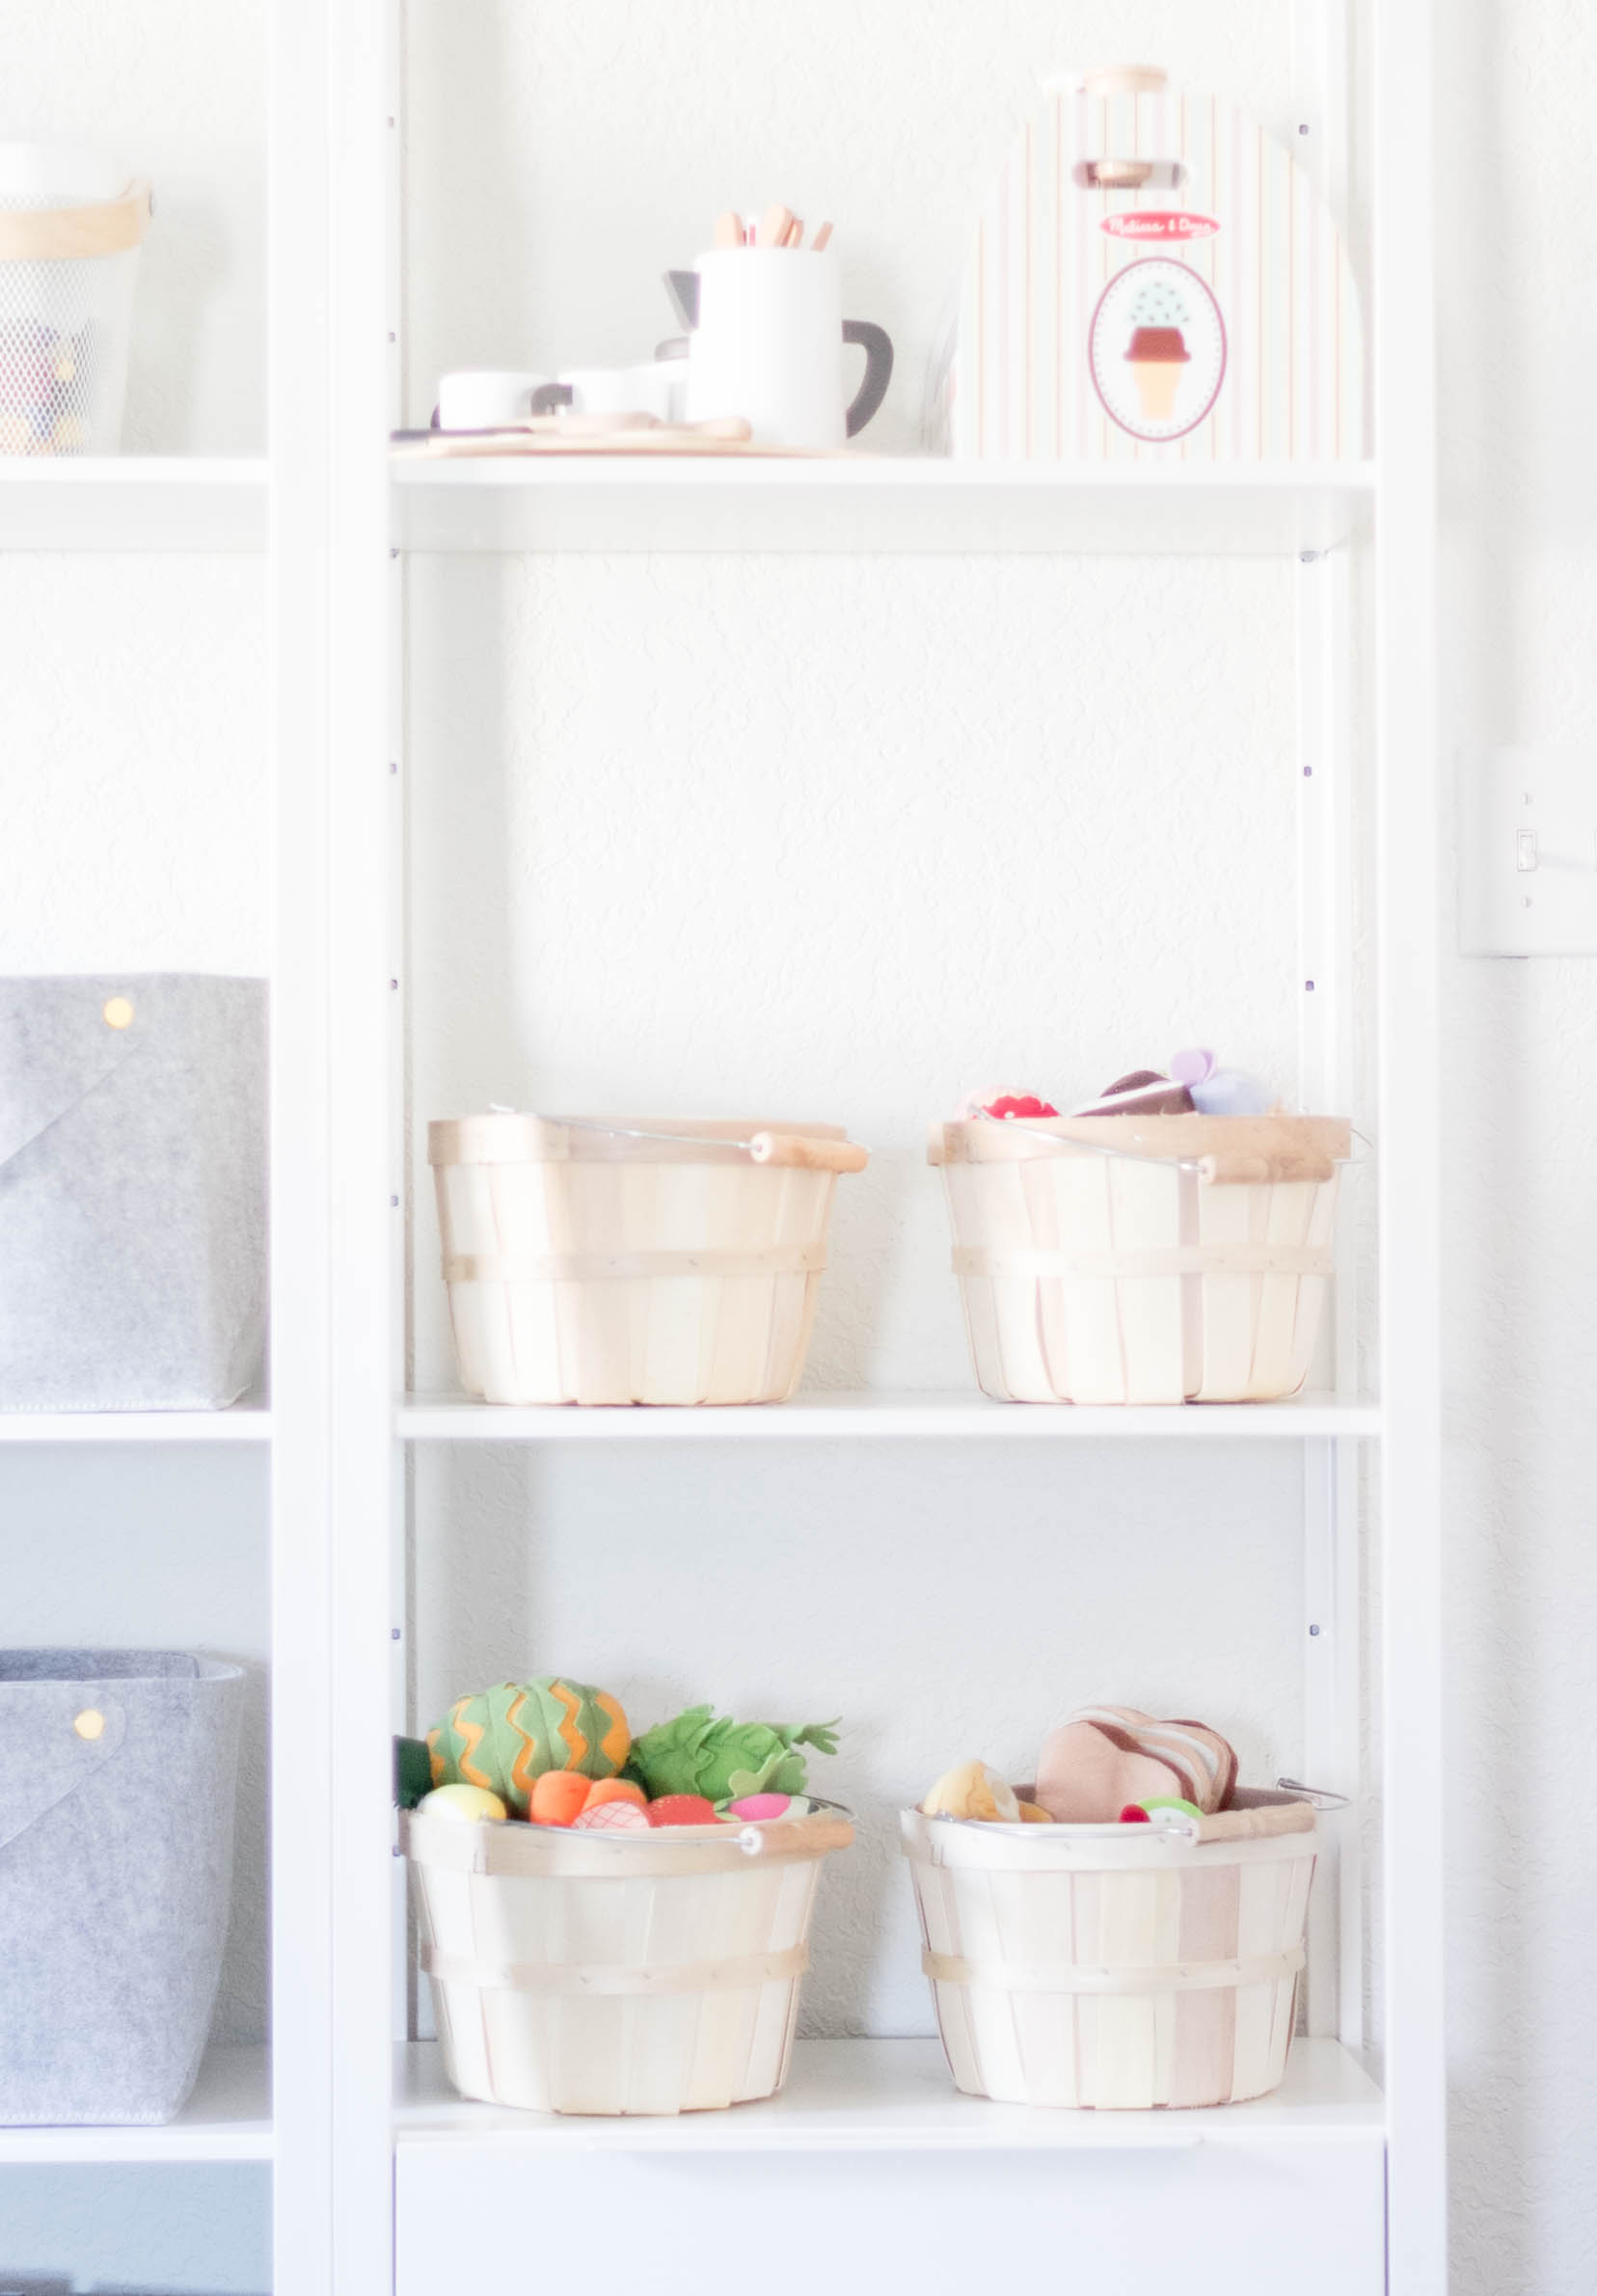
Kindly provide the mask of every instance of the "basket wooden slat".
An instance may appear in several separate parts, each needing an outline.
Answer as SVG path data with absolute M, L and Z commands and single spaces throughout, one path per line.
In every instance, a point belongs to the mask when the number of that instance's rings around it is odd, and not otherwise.
M 786 1828 L 751 1856 L 735 1829 L 666 1829 L 645 1836 L 600 1835 L 509 1823 L 473 1825 L 414 1812 L 403 1823 L 447 2072 L 463 2095 L 530 2109 L 582 2115 L 669 2114 L 727 2106 L 776 2093 L 788 2069 L 816 1887 L 825 1855 L 853 1838 L 836 1815 Z
M 668 1136 L 640 1140 L 573 1122 L 506 1114 L 447 1121 L 429 1127 L 451 1316 L 464 1387 L 490 1402 L 692 1405 L 781 1401 L 797 1387 L 813 1326 L 836 1171 L 863 1158 L 839 1127 L 771 1121 L 615 1119 L 616 1126 Z M 763 1161 L 737 1145 L 761 1143 Z
M 1339 1163 L 1350 1150 L 1350 1126 L 1339 1120 L 1276 1117 L 1254 1120 L 1174 1116 L 935 1124 L 929 1158 L 943 1171 L 966 1328 L 979 1385 L 999 1400 L 1125 1404 L 1279 1399 L 1301 1389 L 1312 1366 L 1326 1284 L 1331 1280 Z
M 1266 2093 L 1283 2080 L 1292 2031 L 1309 1893 L 1318 1846 L 1317 1827 L 1250 1839 L 1176 1843 L 1146 1829 L 1023 1828 L 955 1823 L 907 1811 L 902 1821 L 940 2032 L 956 2087 L 972 2095 L 1047 2106 L 1108 2109 L 1213 2105 Z M 1273 1806 L 1287 1796 L 1242 1794 L 1245 1806 Z

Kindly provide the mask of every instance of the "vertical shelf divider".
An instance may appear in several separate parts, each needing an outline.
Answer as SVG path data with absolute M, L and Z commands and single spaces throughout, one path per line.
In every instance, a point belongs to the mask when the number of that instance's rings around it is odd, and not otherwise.
M 1374 401 L 1378 479 L 1375 558 L 1377 766 L 1378 1094 L 1380 1121 L 1381 1377 L 1386 1415 L 1381 1456 L 1384 2048 L 1388 2096 L 1389 2296 L 1438 2296 L 1448 2278 L 1441 1622 L 1439 797 L 1436 676 L 1436 419 L 1433 9 L 1430 0 L 1385 0 L 1372 10 L 1375 69 Z

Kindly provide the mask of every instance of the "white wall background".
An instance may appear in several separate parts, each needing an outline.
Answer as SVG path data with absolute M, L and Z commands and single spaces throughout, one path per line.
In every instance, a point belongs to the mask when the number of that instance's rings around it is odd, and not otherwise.
M 837 1114 L 879 1150 L 869 1177 L 843 1186 L 814 1380 L 958 1385 L 964 1373 L 934 1186 L 916 1154 L 923 1120 L 989 1076 L 1074 1092 L 1196 1037 L 1287 1079 L 1291 1045 L 1289 569 L 1057 561 L 422 561 L 411 577 L 416 1121 L 493 1098 Z M 1290 1454 L 1070 1448 L 1069 1456 L 782 1451 L 433 1454 L 417 1473 L 418 1718 L 501 1670 L 555 1664 L 609 1681 L 644 1719 L 696 1694 L 799 1719 L 843 1711 L 852 1727 L 831 1779 L 867 1820 L 866 1849 L 829 1889 L 810 2014 L 829 2030 L 925 2024 L 886 1829 L 892 1801 L 976 1745 L 1017 1767 L 1056 1708 L 1103 1689 L 1212 1714 L 1260 1769 L 1294 1759 L 1299 1512 Z M 671 328 L 657 273 L 693 254 L 717 207 L 780 196 L 837 220 L 853 308 L 894 331 L 902 363 L 877 443 L 912 446 L 922 363 L 974 194 L 1043 70 L 1137 51 L 1285 118 L 1286 12 L 1253 0 L 1186 7 L 824 0 L 789 16 L 702 0 L 691 20 L 643 0 L 410 1 L 409 407 L 423 416 L 443 365 L 635 357 Z M 1579 2296 L 1597 2237 L 1588 2096 L 1597 2015 L 1584 1977 L 1587 1860 L 1571 1851 L 1571 1794 L 1543 1749 L 1590 1747 L 1592 1220 L 1582 1185 L 1597 1112 L 1587 965 L 1448 960 L 1451 1852 L 1455 2285 L 1461 2296 Z M 1581 741 L 1591 655 L 1593 459 L 1584 440 L 1585 119 L 1597 81 L 1597 26 L 1555 0 L 1463 0 L 1443 24 L 1443 432 L 1448 586 L 1443 666 L 1450 739 Z M 0 561 L 10 734 L 0 776 L 0 963 L 6 970 L 264 963 L 261 573 L 240 562 Z M 149 167 L 161 206 L 147 258 L 127 435 L 135 449 L 245 451 L 262 443 L 259 7 L 149 0 L 137 11 L 12 11 L 0 28 L 2 131 L 97 135 Z M 9 1462 L 0 1499 L 12 1637 L 163 1634 L 258 1660 L 265 1629 L 258 1465 Z M 43 2177 L 0 2185 L 0 2262 L 192 2289 L 261 2285 L 259 2194 L 145 2180 L 143 2201 Z M 257 1715 L 223 2015 L 227 2033 L 257 2030 L 263 1994 Z M 417 1372 L 447 1377 L 424 1175 L 419 1167 Z M 160 2245 L 190 2222 L 211 2226 L 211 2252 Z

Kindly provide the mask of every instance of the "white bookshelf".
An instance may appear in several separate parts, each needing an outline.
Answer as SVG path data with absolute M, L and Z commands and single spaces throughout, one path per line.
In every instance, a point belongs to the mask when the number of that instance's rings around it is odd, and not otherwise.
M 759 1408 L 593 1409 L 492 1406 L 448 1393 L 409 1395 L 395 1410 L 395 1432 L 416 1443 L 741 1443 L 954 1439 L 997 1444 L 1093 1440 L 1273 1443 L 1376 1436 L 1382 1419 L 1377 1403 L 1313 1392 L 1276 1405 L 1118 1406 L 1003 1405 L 975 1393 L 840 1391 L 801 1391 L 786 1403 Z
M 0 483 L 0 551 L 116 554 L 261 554 L 267 547 L 268 463 L 264 457 L 123 456 L 9 461 Z
M 799 2158 L 804 2202 L 824 2220 L 838 2160 L 922 2158 L 928 2221 L 946 2205 L 946 2179 L 997 2173 L 1007 2155 L 1225 2159 L 1230 2197 L 1339 2194 L 1378 2219 L 1390 2296 L 1445 2296 L 1446 2128 L 1440 1967 L 1441 1815 L 1433 452 L 1432 272 L 1429 0 L 1387 0 L 1373 14 L 1375 461 L 1332 469 L 970 467 L 909 458 L 712 462 L 390 461 L 386 435 L 397 418 L 399 13 L 388 0 L 272 0 L 270 456 L 28 463 L 0 467 L 0 550 L 63 553 L 263 553 L 272 603 L 277 944 L 273 969 L 273 1401 L 216 1414 L 0 1416 L 0 1446 L 242 1445 L 269 1460 L 273 1490 L 272 2050 L 213 2050 L 186 2111 L 166 2129 L 0 2130 L 0 2165 L 273 2163 L 277 2296 L 433 2296 L 403 2250 L 429 2183 L 468 2164 L 504 2194 L 588 2158 L 647 2160 L 656 2178 L 734 2176 L 753 2154 Z M 1353 997 L 1350 545 L 1371 554 L 1376 770 L 1367 822 L 1384 857 L 1371 892 L 1380 974 L 1365 986 L 1379 1050 L 1380 1399 L 1362 1391 L 1346 1298 L 1332 1388 L 1278 1405 L 1118 1411 L 993 1405 L 975 1392 L 805 1392 L 771 1410 L 595 1412 L 494 1409 L 449 1393 L 403 1394 L 402 1040 L 397 889 L 404 804 L 394 763 L 407 554 L 477 552 L 1130 553 L 1307 560 L 1298 622 L 1298 744 L 1305 764 L 1299 959 L 1328 989 L 1303 1020 L 1303 1076 L 1321 1105 L 1340 1104 L 1349 1076 Z M 394 2039 L 408 1981 L 395 1901 L 390 1733 L 403 1714 L 406 1477 L 422 1445 L 572 1445 L 978 1444 L 998 1473 L 1006 1451 L 1078 1442 L 1139 1443 L 1297 1446 L 1304 1466 L 1306 1774 L 1357 1788 L 1367 1710 L 1359 1526 L 1366 1500 L 1386 1523 L 1379 1602 L 1384 1742 L 1402 1750 L 1401 1791 L 1388 1800 L 1382 1857 L 1381 2086 L 1365 2067 L 1367 1882 L 1354 1825 L 1317 1885 L 1326 1915 L 1312 1951 L 1312 2026 L 1276 2098 L 1201 2116 L 1038 2114 L 958 2097 L 934 2042 L 863 2038 L 800 2043 L 788 2090 L 770 2104 L 653 2124 L 549 2120 L 468 2103 L 447 2090 L 435 2045 Z M 1335 126 L 1345 106 L 1329 0 L 1305 37 L 1305 112 Z M 1151 2250 L 1150 2289 L 1183 2267 L 1179 2226 Z
M 395 542 L 414 551 L 916 553 L 978 552 L 1282 555 L 1324 552 L 1368 530 L 1375 483 L 1372 464 L 1236 468 L 1195 461 L 1185 466 L 977 464 L 849 453 L 835 458 L 745 460 L 551 457 L 395 460 Z

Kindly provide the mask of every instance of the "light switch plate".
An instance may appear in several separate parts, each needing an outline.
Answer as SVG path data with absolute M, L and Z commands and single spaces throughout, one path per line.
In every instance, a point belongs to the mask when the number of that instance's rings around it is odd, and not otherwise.
M 1506 746 L 1464 753 L 1459 776 L 1460 946 L 1464 955 L 1597 955 L 1597 749 Z

